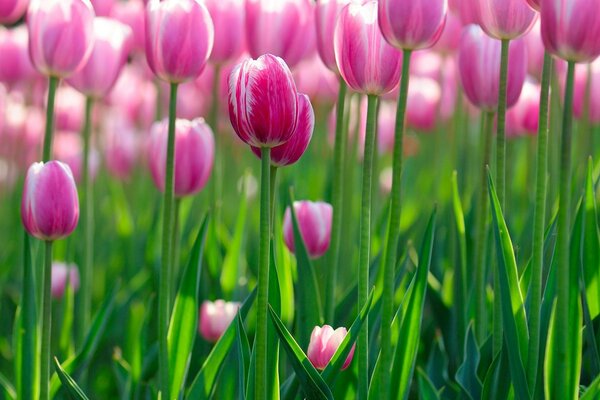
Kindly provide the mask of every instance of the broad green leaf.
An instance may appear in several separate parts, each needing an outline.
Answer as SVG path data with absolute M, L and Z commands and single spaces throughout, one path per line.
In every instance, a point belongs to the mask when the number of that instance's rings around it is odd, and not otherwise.
M 456 372 L 456 380 L 468 397 L 472 400 L 476 400 L 480 399 L 483 386 L 477 374 L 480 358 L 480 353 L 473 330 L 473 325 L 470 324 L 465 338 L 464 349 L 464 360 L 462 364 Z
M 507 383 L 510 381 L 510 374 L 508 362 L 507 352 L 503 351 L 500 351 L 493 360 L 485 376 L 483 384 L 482 399 L 508 399 L 509 391 L 511 385 Z
M 238 314 L 236 318 L 238 326 L 236 340 L 238 352 L 239 371 L 238 386 L 238 392 L 245 400 L 246 396 L 245 390 L 248 372 L 250 364 L 251 352 L 247 335 L 242 320 Z
M 592 165 L 591 158 L 588 162 L 588 168 L 586 182 L 586 187 L 583 204 L 584 210 L 584 217 L 583 236 L 581 254 L 586 292 L 587 302 L 591 319 L 593 319 L 600 314 L 600 270 L 599 266 L 600 254 L 600 241 L 597 222 L 598 220 L 592 174 Z
M 420 368 L 417 368 L 417 374 L 419 390 L 419 398 L 422 400 L 439 400 L 440 398 L 437 391 L 435 387 L 427 375 L 425 371 Z
M 244 184 L 239 198 L 241 199 L 239 203 L 239 209 L 233 237 L 228 247 L 227 253 L 224 259 L 220 278 L 221 288 L 225 298 L 230 298 L 237 285 L 239 268 L 242 252 L 242 247 L 247 217 L 247 210 L 246 189 Z
M 301 383 L 301 387 L 305 394 L 308 400 L 327 399 L 333 400 L 333 396 L 329 388 L 326 383 L 310 361 L 271 307 L 269 307 L 269 314 L 279 336 L 281 342 L 286 352 L 296 374 Z
M 172 394 L 180 393 L 183 389 L 189 365 L 192 349 L 197 333 L 199 304 L 198 295 L 202 265 L 202 257 L 209 218 L 205 217 L 195 242 L 189 262 L 183 274 L 179 290 L 176 296 L 173 308 L 167 337 L 169 352 L 169 360 L 170 390 Z
M 508 352 L 512 381 L 517 397 L 522 400 L 530 399 L 530 392 L 527 383 L 523 361 L 527 357 L 528 341 L 527 319 L 525 313 L 524 303 L 519 284 L 517 267 L 511 240 L 501 209 L 491 176 L 488 171 L 488 184 L 493 222 L 497 246 L 498 270 L 501 303 L 502 307 L 502 319 L 504 326 L 505 345 L 502 350 Z
M 70 397 L 74 400 L 88 400 L 88 398 L 83 391 L 77 384 L 73 378 L 62 368 L 57 358 L 54 358 L 54 361 L 57 374 L 64 387 L 65 387 Z
M 392 386 L 392 396 L 399 400 L 408 398 L 411 383 L 420 341 L 420 331 L 422 320 L 429 271 L 433 247 L 435 228 L 436 210 L 434 210 L 430 218 L 424 237 L 419 258 L 418 266 L 413 287 L 406 306 L 406 310 L 403 315 L 392 368 L 391 382 L 397 383 Z

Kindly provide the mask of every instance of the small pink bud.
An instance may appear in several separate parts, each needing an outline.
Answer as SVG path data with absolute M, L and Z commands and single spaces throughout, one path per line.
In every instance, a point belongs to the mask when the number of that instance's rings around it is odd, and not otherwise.
M 0 24 L 11 24 L 19 20 L 25 13 L 29 4 L 29 0 L 2 0 L 0 3 Z
M 338 69 L 335 58 L 334 45 L 334 34 L 336 23 L 341 11 L 352 0 L 318 0 L 315 8 L 316 30 L 316 42 L 319 55 L 326 67 L 337 73 Z
M 73 288 L 73 292 L 77 292 L 80 286 L 80 277 L 78 269 L 75 264 L 68 264 L 60 262 L 52 262 L 51 285 L 51 294 L 53 298 L 58 299 L 62 298 L 68 285 Z
M 312 332 L 310 341 L 307 352 L 307 356 L 315 368 L 319 370 L 324 370 L 328 364 L 347 334 L 347 329 L 343 327 L 335 329 L 328 325 L 321 327 L 315 326 Z M 342 367 L 342 370 L 347 368 L 351 362 L 355 351 L 355 344 L 354 344 Z
M 216 300 L 215 302 L 205 301 L 202 303 L 200 312 L 199 331 L 205 340 L 212 342 L 217 342 L 222 335 L 229 326 L 235 317 L 240 307 L 240 303 L 236 302 L 226 302 L 223 300 Z
M 301 201 L 295 201 L 294 208 L 298 222 L 299 230 L 309 256 L 314 259 L 322 256 L 329 248 L 331 236 L 331 228 L 333 208 L 330 204 L 323 202 Z M 286 245 L 291 252 L 295 252 L 294 236 L 294 232 L 291 213 L 289 207 L 285 211 L 283 226 L 283 231 L 284 241 Z
M 50 241 L 66 237 L 71 234 L 77 225 L 79 217 L 79 204 L 77 191 L 74 179 L 70 169 L 66 164 L 58 161 L 52 161 L 45 163 L 35 163 L 30 166 L 26 176 L 21 206 L 21 214 L 22 222 L 27 232 L 38 239 Z
M 473 4 L 478 6 L 478 23 L 487 34 L 496 39 L 515 39 L 527 33 L 532 27 L 537 17 L 537 13 L 527 5 L 525 1 L 521 0 L 476 0 Z

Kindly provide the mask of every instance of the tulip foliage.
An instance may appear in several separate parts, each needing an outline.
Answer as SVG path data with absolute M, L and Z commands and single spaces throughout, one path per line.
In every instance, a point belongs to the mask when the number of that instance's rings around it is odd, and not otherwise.
M 600 48 L 600 0 L 0 0 L 0 228 L 0 399 L 147 399 L 358 400 L 454 399 L 587 400 L 600 398 Z

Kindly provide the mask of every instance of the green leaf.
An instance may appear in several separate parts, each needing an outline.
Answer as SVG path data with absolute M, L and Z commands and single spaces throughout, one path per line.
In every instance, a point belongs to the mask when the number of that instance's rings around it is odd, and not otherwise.
M 4 396 L 9 396 L 6 398 L 13 399 L 17 399 L 17 395 L 16 391 L 14 387 L 6 377 L 1 373 L 0 374 L 0 387 L 3 391 L 4 392 L 0 391 L 0 394 L 4 393 Z
M 167 338 L 169 351 L 170 392 L 175 394 L 182 392 L 188 370 L 193 345 L 197 334 L 199 302 L 198 295 L 202 265 L 202 257 L 209 218 L 205 217 L 194 244 L 189 262 L 183 274 L 179 290 L 176 296 L 171 317 Z
M 597 400 L 600 396 L 600 376 L 599 374 L 588 387 L 580 398 L 580 400 Z
M 502 319 L 504 326 L 505 345 L 503 350 L 508 351 L 508 356 L 513 384 L 517 397 L 522 400 L 529 399 L 530 395 L 524 368 L 523 361 L 527 357 L 528 339 L 527 320 L 518 278 L 518 272 L 511 239 L 502 212 L 490 173 L 488 172 L 488 184 L 493 222 L 497 246 L 496 250 L 498 261 L 500 294 L 502 309 Z
M 477 400 L 481 398 L 481 394 L 483 387 L 481 382 L 477 374 L 480 358 L 480 353 L 473 330 L 472 322 L 468 328 L 464 346 L 464 360 L 462 364 L 456 372 L 456 380 L 469 398 L 473 400 Z
M 83 391 L 77 384 L 73 378 L 62 368 L 56 357 L 55 356 L 54 360 L 56 371 L 59 378 L 62 383 L 67 390 L 68 393 L 73 400 L 88 400 L 88 398 Z
M 239 203 L 239 209 L 233 237 L 228 247 L 228 250 L 223 262 L 220 280 L 222 290 L 225 298 L 230 298 L 237 285 L 239 267 L 242 251 L 242 247 L 247 217 L 247 210 L 246 189 L 244 184 L 243 187 L 242 192 L 238 198 L 243 199 Z
M 240 315 L 238 313 L 236 319 L 238 326 L 236 340 L 238 352 L 239 369 L 238 392 L 245 400 L 246 396 L 245 391 L 251 356 L 251 351 L 247 335 Z
M 397 384 L 392 385 L 392 396 L 399 400 L 408 398 L 409 391 L 419 346 L 420 334 L 427 283 L 433 247 L 435 228 L 436 210 L 434 209 L 429 221 L 424 237 L 413 287 L 403 316 L 392 368 L 391 382 L 396 382 Z
M 455 274 L 456 285 L 455 303 L 457 308 L 459 340 L 463 338 L 462 334 L 465 329 L 467 291 L 467 244 L 465 223 L 463 210 L 458 187 L 458 182 L 457 173 L 455 169 L 452 176 L 452 181 L 453 207 L 458 238 L 460 261 L 460 265 Z
M 16 324 L 20 328 L 19 334 L 15 336 L 18 343 L 17 347 L 16 368 L 17 387 L 20 395 L 19 398 L 28 399 L 36 398 L 39 394 L 39 381 L 38 377 L 39 365 L 39 358 L 36 354 L 37 332 L 36 289 L 35 274 L 32 260 L 29 235 L 24 233 L 24 242 L 23 246 L 24 256 L 23 281 L 21 302 L 19 318 Z
M 419 398 L 422 400 L 439 400 L 440 398 L 437 391 L 435 387 L 425 372 L 425 371 L 420 368 L 417 368 L 417 374 L 419 390 Z
M 510 385 L 506 383 L 510 381 L 510 374 L 508 365 L 507 352 L 501 350 L 496 356 L 489 367 L 483 382 L 483 386 L 482 399 L 507 399 L 509 394 Z
M 327 399 L 333 400 L 333 395 L 326 383 L 307 357 L 298 344 L 291 335 L 285 326 L 281 321 L 273 309 L 269 307 L 270 316 L 278 334 L 281 342 L 286 352 L 296 374 L 301 383 L 301 386 L 308 400 Z
M 593 185 L 592 168 L 592 162 L 589 158 L 586 182 L 586 188 L 583 202 L 584 212 L 583 236 L 581 254 L 583 268 L 583 276 L 585 284 L 587 303 L 589 307 L 590 318 L 593 319 L 600 314 L 600 269 L 598 265 L 600 258 L 600 239 L 598 231 L 598 217 L 596 209 L 595 193 Z

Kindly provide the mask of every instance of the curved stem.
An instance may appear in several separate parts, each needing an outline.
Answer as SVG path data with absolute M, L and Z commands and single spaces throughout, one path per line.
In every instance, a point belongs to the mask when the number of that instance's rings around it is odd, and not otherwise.
M 368 101 L 365 142 L 363 163 L 362 194 L 360 224 L 359 258 L 358 271 L 358 306 L 360 310 L 366 304 L 368 293 L 371 232 L 371 205 L 373 165 L 374 155 L 377 105 L 378 97 L 374 95 L 368 95 Z M 358 382 L 358 394 L 357 398 L 366 400 L 368 392 L 368 371 L 369 367 L 368 360 L 368 317 L 365 317 L 364 326 L 359 335 L 357 348 L 359 365 Z
M 175 141 L 176 106 L 178 84 L 172 82 L 170 90 L 168 133 L 164 201 L 162 244 L 161 267 L 159 281 L 159 324 L 158 328 L 159 336 L 159 377 L 161 396 L 162 400 L 170 400 L 169 373 L 168 338 L 168 328 L 170 317 L 170 299 L 172 267 L 171 263 L 172 257 L 171 253 L 172 249 L 173 213 L 174 191 L 174 163 Z
M 45 251 L 43 275 L 42 327 L 41 328 L 41 350 L 40 383 L 40 400 L 48 400 L 50 397 L 49 389 L 50 371 L 51 335 L 51 314 L 52 307 L 51 300 L 52 244 L 51 240 L 45 243 Z
M 255 399 L 267 399 L 267 323 L 269 264 L 270 236 L 270 194 L 271 190 L 270 183 L 270 148 L 261 148 L 261 190 L 260 223 L 259 264 L 257 299 L 257 320 L 255 344 L 256 357 L 255 394 Z
M 339 77 L 339 89 L 336 110 L 336 130 L 335 134 L 333 175 L 332 192 L 332 204 L 333 210 L 331 240 L 331 247 L 329 255 L 329 271 L 326 289 L 325 316 L 325 320 L 333 322 L 334 318 L 335 304 L 335 288 L 337 281 L 339 258 L 341 239 L 343 198 L 344 176 L 344 150 L 346 146 L 347 133 L 344 129 L 344 119 L 345 99 L 347 91 L 347 86 L 343 78 Z
M 52 151 L 53 132 L 54 124 L 54 110 L 56 90 L 59 82 L 59 78 L 55 77 L 50 77 L 49 80 L 48 94 L 46 114 L 46 121 L 44 141 L 43 148 L 43 162 L 47 162 L 51 159 Z
M 383 301 L 381 331 L 381 386 L 380 398 L 385 399 L 389 398 L 391 365 L 392 361 L 393 345 L 391 335 L 391 326 L 394 313 L 394 295 L 395 269 L 397 254 L 397 250 L 400 233 L 401 207 L 401 184 L 403 156 L 403 139 L 405 131 L 405 117 L 410 74 L 409 73 L 412 50 L 404 50 L 403 57 L 402 75 L 396 114 L 394 147 L 393 154 L 393 170 L 390 213 L 384 259 Z

